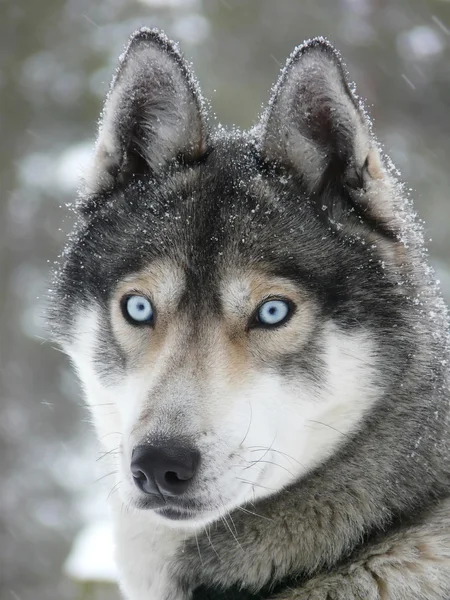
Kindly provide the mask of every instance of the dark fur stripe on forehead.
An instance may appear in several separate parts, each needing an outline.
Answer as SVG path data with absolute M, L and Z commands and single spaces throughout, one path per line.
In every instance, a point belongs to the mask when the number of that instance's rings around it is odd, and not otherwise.
M 254 152 L 244 139 L 236 136 L 232 139 L 216 140 L 214 149 L 204 161 L 194 167 L 174 166 L 165 177 L 139 177 L 115 194 L 88 220 L 69 254 L 59 288 L 65 303 L 89 302 L 92 297 L 106 309 L 113 290 L 124 277 L 143 268 L 152 269 L 152 262 L 162 257 L 181 267 L 187 276 L 188 288 L 185 302 L 207 303 L 213 309 L 220 279 L 228 273 L 245 269 L 256 269 L 271 275 L 288 278 L 313 294 L 327 316 L 338 315 L 342 326 L 354 326 L 359 322 L 379 323 L 379 318 L 388 321 L 390 316 L 373 314 L 370 303 L 365 304 L 370 295 L 366 290 L 375 289 L 378 298 L 393 286 L 388 276 L 380 270 L 375 253 L 357 241 L 349 245 L 343 232 L 331 231 L 327 220 L 321 221 L 314 201 L 306 197 L 296 178 L 284 178 L 260 168 Z M 361 300 L 351 299 L 350 286 L 355 287 Z
M 278 142 L 271 146 L 270 141 L 277 134 L 303 124 L 304 112 L 298 101 L 312 98 L 329 103 L 344 95 L 338 111 L 328 113 L 362 127 L 358 134 L 366 141 L 362 114 L 353 113 L 341 115 L 342 111 L 358 111 L 358 105 L 350 92 L 337 54 L 324 40 L 314 40 L 295 51 L 277 87 L 262 129 L 249 134 L 233 131 L 210 135 L 208 150 L 192 162 L 169 160 L 160 170 L 131 173 L 128 178 L 117 181 L 113 189 L 100 191 L 93 202 L 86 202 L 85 211 L 88 217 L 75 237 L 58 286 L 64 305 L 93 298 L 104 306 L 118 282 L 127 275 L 151 264 L 156 257 L 164 256 L 196 277 L 188 277 L 196 293 L 224 274 L 228 268 L 257 268 L 293 279 L 312 292 L 328 315 L 337 315 L 347 327 L 357 322 L 380 323 L 381 315 L 373 312 L 369 298 L 376 289 L 377 298 L 396 289 L 395 272 L 381 270 L 380 264 L 385 257 L 366 243 L 374 233 L 392 241 L 394 230 L 384 211 L 386 206 L 365 192 L 370 188 L 364 161 L 356 181 L 343 178 L 340 162 L 332 161 L 317 175 L 313 187 L 307 166 L 302 162 L 297 165 L 284 164 Z M 168 53 L 161 64 L 176 66 L 177 77 L 181 75 L 183 89 L 192 92 L 186 71 L 179 67 L 180 56 L 174 46 L 154 32 L 143 31 L 137 35 L 139 49 L 151 40 L 158 52 Z M 286 113 L 283 107 L 283 95 L 297 109 Z M 331 86 L 330 96 L 324 96 L 324 86 Z M 359 298 L 350 300 L 352 286 Z M 122 64 L 132 64 L 134 59 L 130 55 Z M 300 89 L 300 99 L 291 95 Z M 281 129 L 270 129 L 277 122 Z M 319 69 L 319 88 L 315 77 Z

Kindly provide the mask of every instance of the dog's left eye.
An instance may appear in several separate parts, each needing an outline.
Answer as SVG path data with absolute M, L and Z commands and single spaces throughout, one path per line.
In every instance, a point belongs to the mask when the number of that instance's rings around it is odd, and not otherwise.
M 293 311 L 290 303 L 284 300 L 279 299 L 275 299 L 264 302 L 257 310 L 256 319 L 257 324 L 269 327 L 279 325 L 287 321 Z
M 128 321 L 134 324 L 148 324 L 153 322 L 154 317 L 154 313 L 152 305 L 148 299 L 144 296 L 136 295 L 132 295 L 125 298 L 122 305 L 123 314 Z

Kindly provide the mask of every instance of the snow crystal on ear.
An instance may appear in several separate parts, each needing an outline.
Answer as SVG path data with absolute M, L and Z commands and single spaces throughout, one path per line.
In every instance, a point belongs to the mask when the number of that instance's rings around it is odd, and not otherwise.
M 157 171 L 170 160 L 181 153 L 195 158 L 203 152 L 206 144 L 205 105 L 198 83 L 189 66 L 181 54 L 177 44 L 173 42 L 161 31 L 143 27 L 132 35 L 126 48 L 119 58 L 119 64 L 113 77 L 98 126 L 98 137 L 91 166 L 85 177 L 83 193 L 94 194 L 111 188 L 118 177 L 132 165 L 133 154 L 146 162 L 150 171 Z
M 294 49 L 281 72 L 277 82 L 273 86 L 269 103 L 261 118 L 260 132 L 262 137 L 260 145 L 263 152 L 272 160 L 297 166 L 309 177 L 312 189 L 323 172 L 330 155 L 334 152 L 341 156 L 348 152 L 349 160 L 360 166 L 363 165 L 371 146 L 370 125 L 361 103 L 350 87 L 339 54 L 326 39 L 319 37 L 308 41 Z

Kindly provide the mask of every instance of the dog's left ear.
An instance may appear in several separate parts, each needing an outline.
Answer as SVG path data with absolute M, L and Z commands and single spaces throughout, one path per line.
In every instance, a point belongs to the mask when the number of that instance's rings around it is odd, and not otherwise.
M 260 149 L 264 158 L 273 163 L 292 169 L 302 177 L 308 194 L 316 192 L 320 195 L 322 186 L 331 181 L 354 189 L 363 188 L 366 179 L 383 178 L 380 159 L 371 135 L 369 121 L 350 88 L 337 51 L 324 39 L 316 38 L 297 48 L 290 57 L 274 89 L 268 108 L 263 116 Z
M 90 170 L 85 177 L 85 194 L 91 196 L 105 192 L 118 183 L 125 183 L 132 175 L 142 173 L 159 173 L 171 161 L 176 158 L 189 161 L 198 159 L 206 149 L 206 135 L 200 96 L 195 79 L 175 44 L 159 31 L 143 28 L 133 35 L 126 50 L 120 59 L 120 63 L 107 97 L 101 119 L 94 157 Z

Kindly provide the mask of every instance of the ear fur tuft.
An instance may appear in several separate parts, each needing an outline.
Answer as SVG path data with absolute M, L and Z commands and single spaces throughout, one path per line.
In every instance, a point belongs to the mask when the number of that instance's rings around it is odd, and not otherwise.
M 315 38 L 296 48 L 289 58 L 273 90 L 269 105 L 262 118 L 262 134 L 261 149 L 267 159 L 302 172 L 310 189 L 314 189 L 329 165 L 333 163 L 343 176 L 353 177 L 354 172 L 362 169 L 371 148 L 370 124 L 349 85 L 339 54 L 325 38 Z
M 170 41 L 165 34 L 154 29 L 142 28 L 131 36 L 128 46 L 122 55 L 105 102 L 91 168 L 86 177 L 84 193 L 90 195 L 105 192 L 118 182 L 126 180 L 130 175 L 144 171 L 157 172 L 173 159 L 181 155 L 188 160 L 194 160 L 201 156 L 206 146 L 206 132 L 201 95 L 196 81 L 176 44 Z

